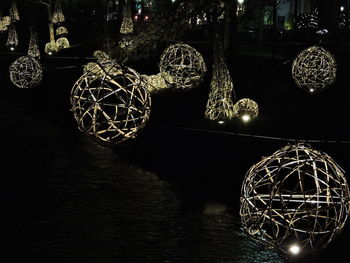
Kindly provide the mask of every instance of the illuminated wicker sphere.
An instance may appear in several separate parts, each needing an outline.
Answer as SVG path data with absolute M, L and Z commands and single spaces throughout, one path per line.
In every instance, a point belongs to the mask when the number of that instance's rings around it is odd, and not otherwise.
M 243 120 L 244 121 L 248 121 L 258 116 L 259 111 L 258 104 L 254 101 L 250 99 L 246 98 L 239 100 L 233 107 L 233 112 L 234 116 Z
M 56 35 L 59 36 L 59 37 L 68 35 L 68 31 L 66 27 L 62 26 L 61 26 L 57 28 L 56 31 Z
M 56 40 L 56 45 L 58 49 L 59 50 L 66 49 L 70 47 L 70 45 L 69 40 L 65 37 L 61 37 Z
M 184 89 L 188 89 L 197 86 L 203 79 L 205 73 L 207 69 L 205 62 L 201 54 L 197 50 L 190 46 L 186 44 L 175 44 L 170 46 L 165 50 L 161 56 L 160 65 L 160 71 L 166 73 L 172 77 L 173 82 L 172 84 L 177 88 Z
M 9 69 L 10 74 L 10 78 L 13 84 L 20 88 L 31 88 L 36 86 L 40 84 L 42 80 L 43 69 L 38 60 L 30 56 L 22 56 L 15 60 L 11 65 Z
M 8 30 L 8 26 L 4 20 L 4 18 L 0 17 L 0 32 L 4 32 Z
M 111 59 L 109 55 L 105 52 L 100 50 L 97 50 L 93 52 L 93 58 L 94 56 L 97 60 L 97 62 L 105 62 L 110 60 Z
M 94 69 L 83 74 L 75 84 L 72 89 L 71 94 L 71 100 L 72 110 L 80 130 L 93 138 L 102 144 L 110 145 L 117 144 L 136 137 L 146 124 L 150 115 L 151 97 L 142 80 L 139 74 L 132 69 L 119 65 L 113 61 L 109 61 L 100 64 Z
M 244 231 L 264 244 L 270 249 L 279 251 L 288 256 L 313 253 L 319 249 L 323 248 L 337 236 L 343 228 L 347 219 L 349 211 L 349 189 L 343 171 L 330 156 L 303 144 L 296 144 L 287 146 L 266 157 L 249 169 L 242 184 L 240 213 Z
M 45 46 L 45 53 L 49 54 L 50 55 L 51 55 L 58 52 L 58 50 L 59 50 L 57 45 L 56 42 L 53 41 L 48 43 Z
M 301 88 L 312 94 L 322 91 L 325 88 L 333 84 L 335 80 L 336 76 L 336 63 L 334 57 L 327 51 L 320 47 L 314 46 L 309 48 L 302 51 L 297 57 L 294 61 L 292 67 L 292 75 L 297 85 Z

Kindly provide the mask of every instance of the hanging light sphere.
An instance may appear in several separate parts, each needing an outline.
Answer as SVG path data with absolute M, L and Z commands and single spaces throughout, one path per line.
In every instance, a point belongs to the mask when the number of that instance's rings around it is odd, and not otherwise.
M 54 42 L 50 42 L 45 45 L 45 54 L 46 52 L 49 56 L 50 55 L 54 54 L 58 52 L 58 47 L 56 43 L 57 42 L 52 41 Z
M 302 51 L 297 57 L 294 61 L 292 67 L 292 75 L 295 82 L 297 86 L 305 90 L 311 94 L 317 93 L 321 91 L 334 83 L 336 76 L 336 63 L 334 58 L 329 52 L 322 48 L 317 46 L 313 46 L 309 48 Z
M 241 191 L 241 203 L 240 214 L 243 227 L 246 233 L 264 244 L 270 249 L 280 251 L 288 257 L 303 254 L 313 253 L 329 244 L 343 229 L 349 213 L 349 188 L 343 171 L 331 157 L 304 144 L 296 144 L 287 146 L 264 158 L 259 162 L 251 167 L 244 178 Z
M 56 40 L 56 45 L 58 49 L 59 50 L 66 49 L 70 47 L 70 45 L 69 40 L 65 37 L 61 37 Z
M 250 99 L 246 98 L 239 100 L 233 107 L 233 113 L 237 118 L 241 119 L 246 122 L 247 122 L 254 118 L 258 116 L 259 111 L 258 104 L 254 101 Z
M 68 35 L 68 31 L 66 27 L 62 26 L 61 26 L 57 28 L 56 30 L 56 34 L 59 38 L 60 37 Z
M 207 69 L 205 62 L 202 55 L 198 51 L 192 47 L 186 44 L 175 44 L 171 45 L 162 53 L 160 61 L 160 72 L 164 72 L 171 76 L 173 83 L 169 83 L 180 89 L 189 89 L 198 85 L 203 79 L 205 73 Z
M 40 84 L 42 80 L 43 69 L 38 60 L 30 56 L 22 56 L 15 60 L 11 65 L 9 69 L 10 74 L 10 78 L 13 84 L 20 88 L 31 88 L 36 86 Z
M 130 68 L 118 64 L 114 61 L 102 62 L 95 68 L 86 71 L 73 86 L 71 93 L 71 100 L 72 110 L 80 130 L 93 138 L 103 145 L 114 145 L 135 137 L 139 134 L 146 124 L 150 115 L 151 97 L 140 76 L 137 72 Z
M 97 62 L 105 62 L 111 60 L 110 56 L 105 52 L 100 50 L 97 50 L 93 52 L 93 58 L 94 56 L 97 60 Z

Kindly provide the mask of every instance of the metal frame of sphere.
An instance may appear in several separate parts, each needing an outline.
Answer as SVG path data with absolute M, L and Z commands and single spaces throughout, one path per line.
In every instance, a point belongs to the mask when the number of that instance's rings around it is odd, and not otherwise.
M 264 158 L 259 162 L 251 167 L 244 178 L 241 191 L 241 204 L 240 213 L 242 225 L 245 232 L 262 243 L 270 249 L 275 250 L 287 256 L 291 256 L 312 253 L 328 245 L 343 229 L 349 214 L 349 188 L 343 171 L 329 155 L 311 148 L 310 146 L 299 143 L 292 145 L 287 145 L 270 156 Z
M 233 107 L 233 110 L 234 116 L 244 121 L 248 121 L 258 116 L 259 112 L 259 108 L 257 103 L 253 100 L 248 98 L 243 98 L 235 103 Z
M 336 73 L 337 69 L 336 62 L 332 54 L 327 51 L 321 47 L 316 46 L 312 46 L 302 51 L 293 62 L 292 69 L 292 75 L 294 80 L 298 87 L 299 87 L 311 94 L 315 94 L 332 85 L 336 78 Z
M 10 78 L 13 84 L 20 88 L 31 88 L 36 86 L 40 84 L 42 80 L 43 70 L 41 65 L 38 60 L 33 57 L 29 56 L 22 56 L 15 60 L 11 65 L 9 69 L 10 74 Z
M 87 70 L 74 85 L 71 92 L 71 103 L 74 116 L 80 130 L 93 138 L 103 145 L 113 145 L 121 143 L 129 139 L 134 138 L 139 134 L 146 124 L 150 116 L 151 98 L 149 91 L 147 90 L 141 77 L 135 70 L 118 64 L 114 61 L 109 61 L 100 64 L 95 68 L 91 70 Z
M 166 50 L 162 53 L 160 61 L 160 72 L 166 73 L 172 77 L 173 83 L 169 83 L 180 89 L 188 89 L 192 88 L 196 86 L 202 81 L 205 74 L 207 70 L 205 62 L 202 55 L 194 48 L 186 44 L 179 43 L 179 44 L 170 45 Z

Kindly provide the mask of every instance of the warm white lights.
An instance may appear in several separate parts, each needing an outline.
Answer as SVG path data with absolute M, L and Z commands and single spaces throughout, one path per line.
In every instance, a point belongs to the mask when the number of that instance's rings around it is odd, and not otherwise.
M 194 48 L 186 44 L 175 44 L 171 45 L 162 53 L 160 61 L 160 72 L 164 72 L 171 76 L 173 80 L 175 88 L 184 89 L 189 89 L 197 86 L 203 79 L 204 75 L 207 69 L 205 62 L 202 55 Z
M 344 6 L 341 6 L 340 9 L 341 12 L 345 11 L 344 10 Z
M 224 124 L 225 122 L 221 120 L 217 122 L 219 123 L 217 124 Z
M 251 119 L 250 116 L 248 114 L 246 114 L 242 116 L 242 120 L 245 122 L 251 121 L 249 120 Z
M 290 253 L 294 255 L 298 255 L 300 252 L 301 251 L 300 246 L 296 245 L 298 244 L 294 244 L 292 245 L 291 245 L 289 249 Z
M 236 102 L 234 106 L 233 107 L 233 112 L 234 116 L 238 118 L 243 120 L 243 121 L 247 122 L 254 118 L 258 116 L 259 112 L 259 108 L 257 103 L 253 100 L 248 98 L 243 98 Z
M 239 5 L 240 4 L 243 4 L 244 2 L 244 0 L 238 0 Z
M 348 184 L 343 170 L 330 156 L 323 152 L 318 151 L 305 144 L 299 143 L 285 146 L 271 155 L 263 158 L 249 169 L 243 181 L 241 191 L 241 205 L 240 212 L 242 224 L 245 232 L 264 244 L 272 250 L 278 250 L 286 255 L 296 255 L 302 251 L 303 254 L 312 253 L 327 246 L 343 229 L 349 215 L 349 203 L 350 197 Z
M 72 111 L 77 122 L 79 129 L 102 144 L 110 145 L 117 144 L 137 136 L 146 124 L 150 116 L 151 98 L 139 74 L 133 69 L 118 64 L 114 61 L 102 62 L 93 69 L 86 69 L 84 74 L 77 81 L 71 91 L 71 99 Z
M 309 48 L 302 51 L 297 57 L 294 61 L 292 67 L 292 75 L 295 82 L 297 86 L 312 94 L 316 94 L 334 83 L 336 76 L 336 63 L 334 57 L 327 51 L 321 47 L 313 46 Z
M 234 117 L 233 106 L 233 100 L 232 98 L 234 86 L 228 69 L 224 61 L 222 56 L 216 59 L 218 60 L 214 64 L 213 69 L 213 73 L 212 79 L 210 85 L 210 90 L 209 94 L 205 113 L 205 117 L 210 120 L 214 120 L 231 119 Z

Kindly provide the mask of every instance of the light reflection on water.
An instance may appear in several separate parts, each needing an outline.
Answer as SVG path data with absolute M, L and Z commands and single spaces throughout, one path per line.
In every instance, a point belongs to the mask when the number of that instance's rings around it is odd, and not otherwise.
M 19 151 L 15 150 L 18 160 L 24 167 L 18 167 L 18 172 L 25 182 L 18 192 L 24 196 L 18 203 L 19 207 L 31 206 L 31 213 L 24 219 L 17 219 L 25 225 L 20 237 L 25 236 L 18 244 L 20 251 L 14 255 L 18 262 L 120 262 L 124 263 L 147 262 L 219 262 L 223 263 L 240 262 L 283 262 L 276 254 L 263 249 L 252 240 L 242 235 L 239 218 L 229 211 L 221 215 L 205 215 L 201 206 L 192 205 L 188 206 L 185 200 L 170 183 L 160 179 L 155 173 L 148 172 L 135 165 L 121 160 L 113 150 L 97 145 L 82 134 L 63 129 L 34 117 L 12 114 L 10 118 L 6 118 L 0 132 L 17 139 L 7 148 L 18 149 L 25 144 L 27 150 Z M 20 136 L 22 131 L 16 131 L 15 124 L 19 122 L 26 127 L 26 136 Z

